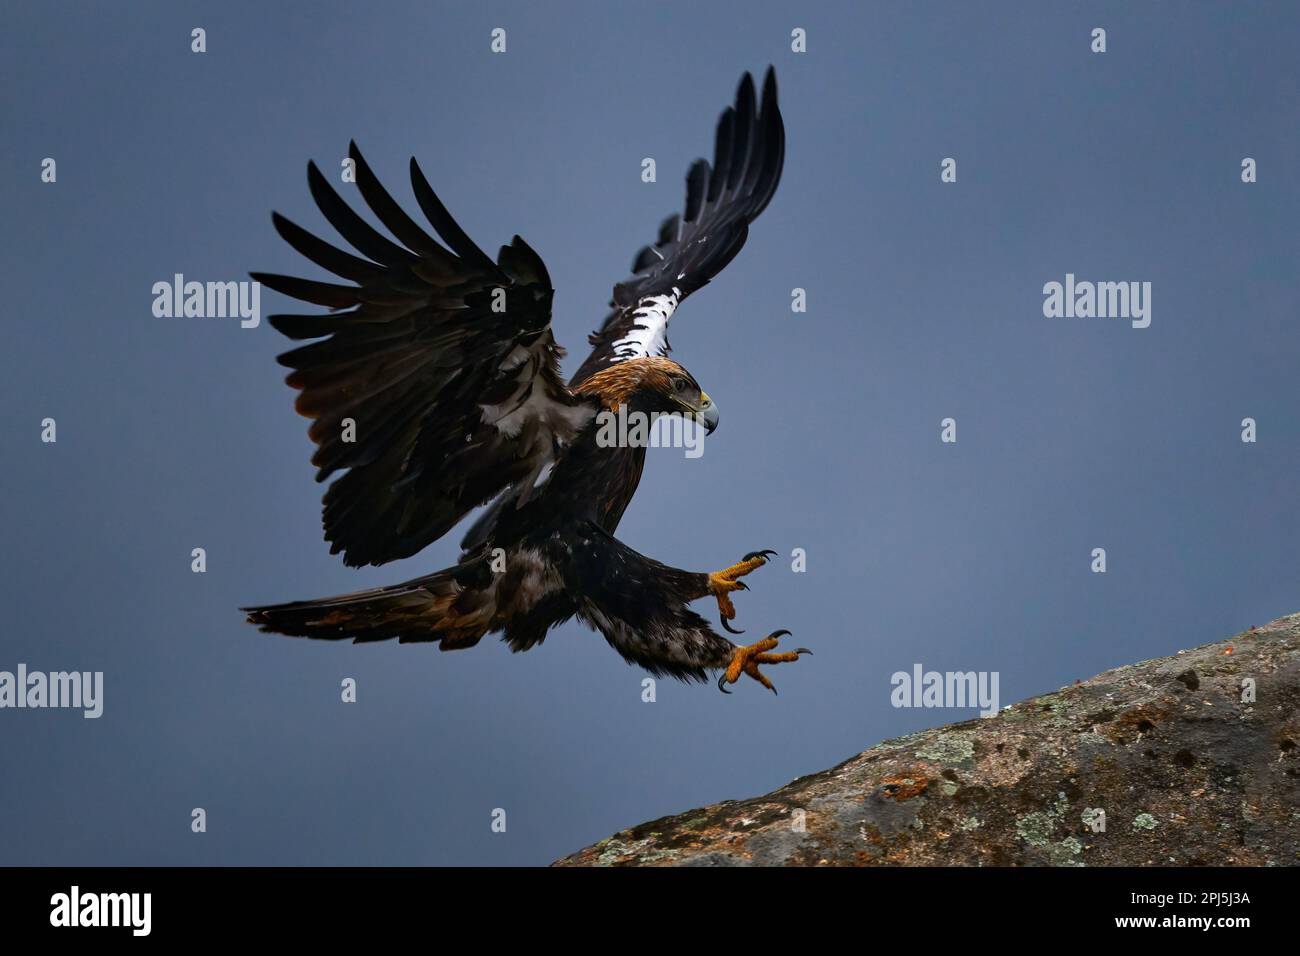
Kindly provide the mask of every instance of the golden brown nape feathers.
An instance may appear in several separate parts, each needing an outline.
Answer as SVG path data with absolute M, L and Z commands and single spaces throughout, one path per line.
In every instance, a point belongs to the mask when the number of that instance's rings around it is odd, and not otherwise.
M 592 394 L 597 396 L 605 406 L 612 410 L 616 410 L 635 393 L 642 390 L 654 391 L 666 396 L 672 393 L 675 381 L 683 378 L 694 384 L 694 380 L 684 368 L 674 361 L 664 357 L 651 356 L 631 359 L 614 364 L 593 374 L 573 390 L 577 394 Z

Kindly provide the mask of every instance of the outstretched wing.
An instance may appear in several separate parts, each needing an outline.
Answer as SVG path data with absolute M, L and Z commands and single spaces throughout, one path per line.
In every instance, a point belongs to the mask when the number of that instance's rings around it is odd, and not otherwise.
M 592 523 L 586 523 L 573 531 L 566 541 L 571 557 L 564 569 L 565 587 L 578 603 L 578 617 L 602 633 L 610 645 L 628 662 L 637 664 L 653 674 L 673 676 L 685 681 L 705 681 L 707 670 L 727 667 L 736 646 L 713 630 L 701 616 L 687 607 L 687 603 L 707 594 L 707 575 L 673 568 L 642 555 Z
M 688 171 L 685 210 L 662 222 L 656 244 L 642 248 L 633 261 L 632 276 L 614 287 L 611 311 L 600 329 L 589 336 L 593 351 L 571 381 L 576 385 L 611 363 L 642 356 L 660 356 L 668 354 L 667 325 L 674 311 L 687 296 L 704 286 L 734 258 L 746 240 L 749 225 L 770 202 L 780 180 L 784 156 L 784 132 L 773 69 L 769 68 L 764 81 L 761 109 L 757 109 L 753 78 L 747 73 L 740 82 L 734 106 L 725 110 L 718 121 L 713 165 L 699 158 Z
M 511 485 L 535 480 L 593 412 L 569 392 L 557 374 L 561 351 L 550 332 L 551 283 L 543 262 L 517 235 L 492 261 L 455 223 L 412 158 L 410 172 L 416 200 L 441 240 L 441 244 L 410 218 L 381 186 L 353 143 L 350 148 L 360 195 L 398 243 L 372 228 L 340 198 L 313 163 L 307 167 L 310 192 L 326 218 L 364 259 L 323 241 L 276 213 L 272 217 L 277 233 L 308 259 L 353 284 L 345 285 L 254 272 L 253 277 L 272 290 L 331 309 L 328 315 L 271 315 L 269 323 L 291 339 L 320 339 L 279 356 L 279 362 L 293 370 L 286 381 L 300 391 L 295 408 L 310 419 L 318 482 L 346 468 L 324 495 L 324 536 L 349 565 L 379 564 L 412 555 L 447 532 L 467 513 Z

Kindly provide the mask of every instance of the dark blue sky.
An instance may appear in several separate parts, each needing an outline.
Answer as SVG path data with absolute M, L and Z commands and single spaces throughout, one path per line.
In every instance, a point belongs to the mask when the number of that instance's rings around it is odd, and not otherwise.
M 889 675 L 912 668 L 998 671 L 1004 705 L 1133 660 L 1173 653 L 1300 608 L 1300 415 L 1297 411 L 1300 13 L 1293 3 L 1216 4 L 335 3 L 289 8 L 259 4 L 8 4 L 3 14 L 3 281 L 4 611 L 0 668 L 104 670 L 104 714 L 0 710 L 0 863 L 541 864 L 630 824 L 717 800 L 763 792 L 897 734 L 974 714 L 891 708 Z M 330 236 L 306 191 L 305 161 L 336 171 L 350 137 L 410 209 L 404 165 L 413 153 L 469 235 L 491 250 L 518 232 L 544 257 L 557 289 L 554 326 L 572 369 L 633 253 L 680 204 L 688 162 L 712 149 L 713 125 L 742 72 L 776 64 L 788 137 L 784 182 L 737 261 L 675 316 L 674 353 L 720 403 L 724 420 L 699 460 L 657 451 L 618 535 L 640 551 L 693 570 L 722 567 L 753 548 L 807 549 L 808 573 L 791 574 L 788 559 L 755 574 L 737 620 L 754 637 L 783 626 L 817 655 L 773 670 L 779 699 L 748 681 L 732 696 L 660 680 L 656 704 L 641 702 L 642 675 L 576 622 L 521 656 L 492 639 L 457 655 L 418 646 L 322 646 L 257 634 L 235 608 L 395 582 L 452 562 L 457 535 L 400 564 L 356 572 L 327 553 L 305 431 L 273 358 L 286 344 L 269 326 L 244 331 L 234 319 L 155 319 L 150 286 L 172 276 L 229 281 L 257 269 L 319 276 L 271 231 L 271 208 Z M 1042 285 L 1065 278 L 1152 282 L 1152 324 L 1043 317 Z M 958 444 L 940 444 L 939 421 L 957 419 Z M 939 183 L 942 158 L 958 159 L 958 183 Z M 508 53 L 489 53 L 490 30 L 508 30 Z M 808 313 L 790 313 L 791 288 L 807 288 Z M 343 677 L 358 680 L 358 703 L 338 702 Z M 191 808 L 208 810 L 208 833 L 190 833 Z M 1089 52 L 1094 26 L 1108 29 L 1108 53 Z M 191 548 L 207 549 L 208 573 L 190 573 Z M 58 444 L 39 442 L 44 417 L 58 420 Z M 190 53 L 192 27 L 207 29 L 207 54 Z M 792 28 L 808 30 L 808 53 L 789 51 Z M 1258 160 L 1259 183 L 1240 183 L 1245 156 Z M 658 183 L 639 181 L 644 156 L 658 160 Z M 1089 573 L 1094 547 L 1107 549 L 1108 573 Z M 58 183 L 40 182 L 42 158 L 57 159 Z M 1238 439 L 1245 416 L 1258 420 L 1258 443 Z M 262 312 L 296 310 L 267 291 Z M 489 829 L 496 807 L 507 810 L 507 833 Z

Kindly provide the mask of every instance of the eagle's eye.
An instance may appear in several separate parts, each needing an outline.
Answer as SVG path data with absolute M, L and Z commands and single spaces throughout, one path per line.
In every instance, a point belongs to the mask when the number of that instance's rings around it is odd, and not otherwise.
M 676 392 L 681 393 L 686 391 L 688 387 L 688 384 L 685 379 L 680 379 L 680 378 L 675 381 L 675 388 Z

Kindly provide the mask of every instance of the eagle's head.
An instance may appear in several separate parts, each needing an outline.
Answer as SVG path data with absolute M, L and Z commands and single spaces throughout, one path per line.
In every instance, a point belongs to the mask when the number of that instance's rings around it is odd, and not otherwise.
M 720 419 L 717 406 L 688 371 L 676 362 L 663 357 L 638 357 L 613 364 L 594 374 L 575 389 L 578 394 L 596 395 L 609 410 L 617 411 L 625 402 L 629 410 L 650 414 L 682 415 L 700 422 L 709 434 L 715 430 Z

